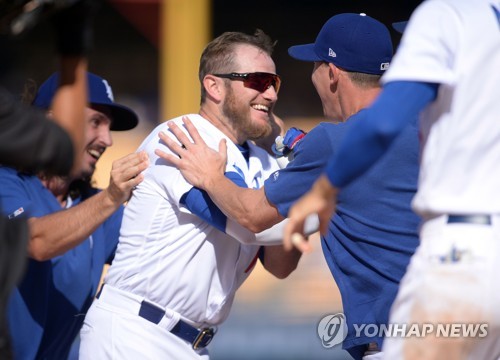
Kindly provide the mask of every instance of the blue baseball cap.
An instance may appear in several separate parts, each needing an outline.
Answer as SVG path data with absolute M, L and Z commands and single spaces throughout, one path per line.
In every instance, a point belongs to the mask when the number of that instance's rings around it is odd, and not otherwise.
M 304 61 L 322 61 L 330 63 L 348 71 L 382 75 L 388 68 L 393 54 L 393 47 L 390 32 L 384 24 L 365 14 L 344 13 L 333 16 L 324 24 L 317 37 L 315 43 L 293 46 L 288 49 L 289 56 Z
M 134 111 L 127 107 L 119 104 L 114 103 L 112 89 L 106 80 L 89 72 L 87 73 L 88 91 L 88 97 L 90 105 L 100 105 L 106 107 L 110 112 L 112 118 L 111 129 L 117 131 L 133 129 L 138 123 L 138 117 Z M 40 108 L 47 109 L 50 107 L 51 103 L 59 84 L 59 73 L 54 73 L 40 86 L 32 104 Z

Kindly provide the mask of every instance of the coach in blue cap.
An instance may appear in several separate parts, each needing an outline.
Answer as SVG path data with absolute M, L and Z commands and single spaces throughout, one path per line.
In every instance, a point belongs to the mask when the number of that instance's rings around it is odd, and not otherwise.
M 382 345 L 387 326 L 389 311 L 398 289 L 399 283 L 418 244 L 418 230 L 419 219 L 411 209 L 411 202 L 417 186 L 419 149 L 417 125 L 413 119 L 382 160 L 371 168 L 364 177 L 346 186 L 339 195 L 336 214 L 331 218 L 328 231 L 321 238 L 323 253 L 341 294 L 345 318 L 342 325 L 347 326 L 342 345 L 355 359 L 382 359 Z M 325 116 L 330 120 L 341 124 L 321 124 L 303 139 L 301 151 L 314 154 L 314 148 L 322 150 L 319 170 L 323 170 L 347 131 L 358 121 L 359 115 L 371 104 L 381 91 L 379 80 L 389 67 L 393 50 L 388 29 L 378 21 L 364 14 L 340 14 L 329 19 L 322 28 L 314 43 L 289 47 L 289 55 L 299 60 L 314 62 L 312 80 L 322 101 Z M 273 193 L 278 194 L 279 182 L 275 182 L 267 193 L 273 199 Z M 328 342 L 328 328 L 318 329 L 324 343 Z M 315 173 L 309 186 L 320 176 L 321 171 Z M 288 202 L 287 213 L 292 205 Z M 287 181 L 282 175 L 278 179 Z M 355 154 L 362 158 L 363 153 Z M 389 337 L 396 334 L 389 332 Z
M 415 120 L 401 135 L 383 159 L 373 166 L 362 180 L 353 182 L 341 190 L 337 209 L 321 239 L 324 256 L 341 292 L 344 313 L 319 321 L 318 333 L 325 347 L 331 347 L 341 342 L 355 360 L 381 358 L 384 328 L 387 324 L 389 311 L 396 294 L 400 280 L 418 243 L 417 227 L 420 219 L 411 211 L 410 202 L 416 190 L 418 171 L 418 140 Z M 323 26 L 314 43 L 289 47 L 289 54 L 299 60 L 313 62 L 312 81 L 322 102 L 325 117 L 332 122 L 320 124 L 307 134 L 284 136 L 284 146 L 293 149 L 294 159 L 283 169 L 273 174 L 259 190 L 241 188 L 213 171 L 217 166 L 206 159 L 194 164 L 195 156 L 184 156 L 176 161 L 187 178 L 201 181 L 191 184 L 207 191 L 225 214 L 257 233 L 289 216 L 291 205 L 307 192 L 322 172 L 344 135 L 381 91 L 379 80 L 389 66 L 393 51 L 390 33 L 382 23 L 364 14 L 345 13 L 333 16 Z M 187 146 L 185 151 L 199 151 L 200 145 L 198 141 L 196 146 Z M 307 243 L 301 243 L 300 250 L 307 250 Z M 188 139 L 179 139 L 184 145 Z
M 0 167 L 0 203 L 9 218 L 25 217 L 29 219 L 30 233 L 28 248 L 29 257 L 24 277 L 10 298 L 8 310 L 9 327 L 16 359 L 66 359 L 97 289 L 104 264 L 111 262 L 118 240 L 124 202 L 129 198 L 132 188 L 142 181 L 141 171 L 147 166 L 147 159 L 144 153 L 131 154 L 113 163 L 109 186 L 101 191 L 91 186 L 90 182 L 96 163 L 108 146 L 112 145 L 111 130 L 126 130 L 134 128 L 138 122 L 138 116 L 130 109 L 114 102 L 111 88 L 107 81 L 88 72 L 89 105 L 85 110 L 85 144 L 79 173 L 66 178 L 56 177 L 49 174 L 28 174 L 9 167 Z M 40 87 L 33 104 L 48 111 L 58 85 L 59 75 L 55 73 Z

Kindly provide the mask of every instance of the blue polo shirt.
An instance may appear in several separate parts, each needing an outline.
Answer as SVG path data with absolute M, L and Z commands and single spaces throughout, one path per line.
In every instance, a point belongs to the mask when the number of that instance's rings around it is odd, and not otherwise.
M 327 235 L 321 237 L 322 247 L 326 261 L 340 291 L 348 328 L 348 334 L 342 345 L 355 359 L 361 359 L 367 343 L 376 342 L 382 347 L 382 338 L 356 337 L 353 324 L 387 324 L 390 307 L 397 293 L 399 282 L 418 243 L 418 232 L 419 219 L 411 209 L 411 201 L 417 186 L 419 149 L 417 125 L 415 121 L 408 125 L 389 150 L 364 176 L 344 187 L 338 196 L 337 212 L 331 220 Z M 275 173 L 265 182 L 265 190 L 268 200 L 277 207 L 281 215 L 286 217 L 292 204 L 306 193 L 321 174 L 347 131 L 357 122 L 360 112 L 342 124 L 321 123 L 305 136 L 294 149 L 295 158 L 286 168 Z
M 123 209 L 119 209 L 87 239 L 78 246 L 57 257 L 47 261 L 27 260 L 24 276 L 10 298 L 7 317 L 16 359 L 66 359 L 71 346 L 80 329 L 87 311 L 96 292 L 104 264 L 110 262 L 114 254 L 118 241 Z M 39 217 L 62 210 L 59 203 L 49 190 L 45 188 L 37 177 L 20 173 L 8 167 L 0 167 L 0 206 L 8 217 Z M 73 201 L 73 206 L 86 199 L 79 198 Z M 93 189 L 87 197 L 94 194 L 99 190 Z

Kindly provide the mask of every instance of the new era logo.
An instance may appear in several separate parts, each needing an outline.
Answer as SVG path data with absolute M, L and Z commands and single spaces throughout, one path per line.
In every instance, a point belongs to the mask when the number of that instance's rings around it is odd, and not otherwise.
M 386 63 L 381 63 L 380 68 L 380 70 L 387 70 L 389 68 L 389 64 L 388 62 Z
M 329 49 L 328 56 L 331 57 L 335 57 L 337 56 L 335 52 L 330 48 Z

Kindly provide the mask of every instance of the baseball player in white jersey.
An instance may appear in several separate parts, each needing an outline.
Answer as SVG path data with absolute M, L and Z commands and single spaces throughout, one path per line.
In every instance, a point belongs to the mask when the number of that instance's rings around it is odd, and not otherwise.
M 260 247 L 260 243 L 270 244 L 265 234 L 256 236 L 229 219 L 214 205 L 206 194 L 186 182 L 178 169 L 158 157 L 154 152 L 160 146 L 166 152 L 171 151 L 163 144 L 159 144 L 159 132 L 169 133 L 168 123 L 158 126 L 144 141 L 139 149 L 148 152 L 151 166 L 144 172 L 145 180 L 134 191 L 125 211 L 119 242 L 115 258 L 105 279 L 103 288 L 86 316 L 81 333 L 80 358 L 85 359 L 208 359 L 207 346 L 214 335 L 216 326 L 222 323 L 228 315 L 236 290 L 248 276 L 259 258 L 267 270 L 281 278 L 286 277 L 296 266 L 301 253 L 286 253 L 281 245 Z M 273 46 L 270 38 L 260 30 L 253 35 L 238 33 L 224 33 L 209 44 L 202 55 L 200 63 L 200 80 L 202 84 L 202 98 L 200 114 L 188 115 L 206 142 L 217 150 L 222 139 L 226 140 L 228 151 L 226 175 L 241 186 L 258 188 L 271 173 L 278 169 L 275 159 L 247 140 L 271 135 L 271 111 L 276 101 L 280 83 L 271 54 Z M 282 230 L 274 233 L 276 244 L 281 241 Z M 170 121 L 182 126 L 182 116 Z
M 422 339 L 395 337 L 389 338 L 384 349 L 388 359 L 413 357 L 439 359 L 498 359 L 500 355 L 500 292 L 496 285 L 500 266 L 500 166 L 500 102 L 498 96 L 500 57 L 500 0 L 434 0 L 426 2 L 416 10 L 408 24 L 395 60 L 383 80 L 386 83 L 398 81 L 416 81 L 440 84 L 436 100 L 422 112 L 420 123 L 423 150 L 418 191 L 413 202 L 414 209 L 426 219 L 421 230 L 421 245 L 413 259 L 392 310 L 390 321 L 394 323 L 448 324 L 457 330 L 454 334 L 446 331 L 442 337 L 437 328 L 429 336 Z M 474 329 L 478 332 L 475 337 L 465 333 Z M 488 328 L 480 326 L 488 323 Z
M 416 9 L 407 26 L 397 53 L 383 79 L 384 88 L 378 99 L 348 135 L 340 149 L 314 187 L 290 210 L 290 220 L 285 233 L 285 240 L 290 247 L 292 237 L 299 243 L 302 220 L 311 213 L 319 213 L 322 226 L 335 207 L 336 195 L 343 186 L 364 172 L 385 150 L 407 122 L 420 112 L 422 148 L 419 188 L 412 205 L 424 219 L 420 234 L 421 244 L 411 261 L 391 312 L 390 322 L 404 330 L 387 336 L 383 346 L 386 359 L 500 359 L 500 291 L 497 285 L 500 266 L 500 107 L 498 87 L 500 83 L 500 0 L 427 0 Z

